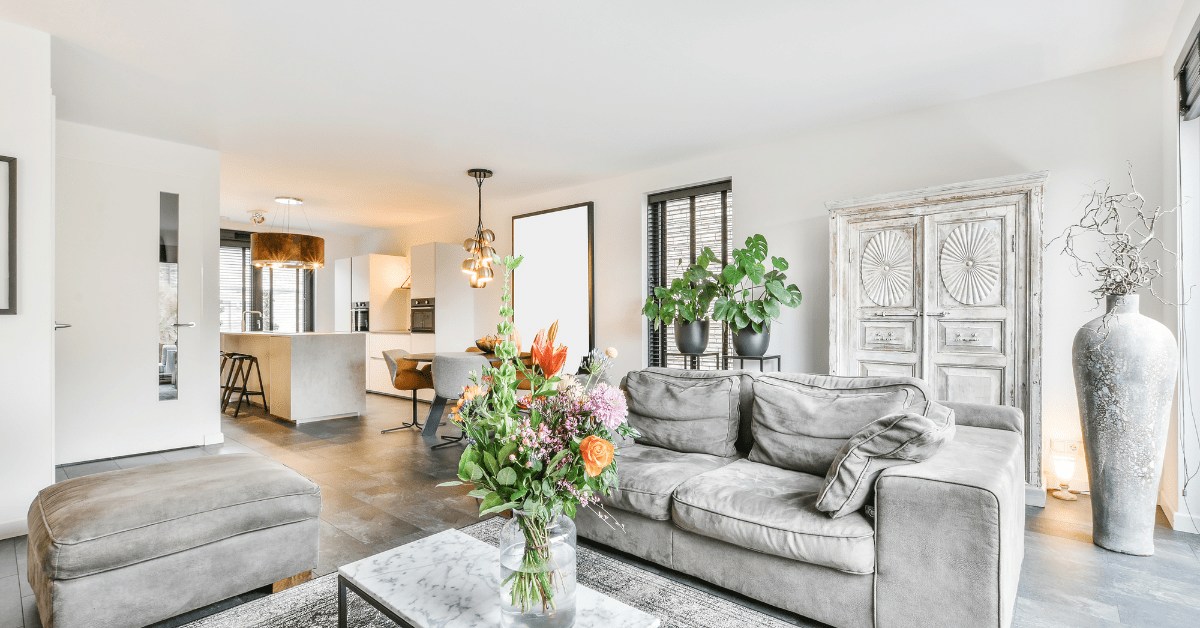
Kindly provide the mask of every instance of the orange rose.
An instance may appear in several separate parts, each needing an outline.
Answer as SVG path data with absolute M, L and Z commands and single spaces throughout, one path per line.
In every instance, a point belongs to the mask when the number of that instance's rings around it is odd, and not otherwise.
M 604 439 L 593 435 L 585 438 L 580 444 L 580 451 L 585 467 L 585 472 L 590 478 L 598 475 L 612 463 L 614 455 L 614 444 Z

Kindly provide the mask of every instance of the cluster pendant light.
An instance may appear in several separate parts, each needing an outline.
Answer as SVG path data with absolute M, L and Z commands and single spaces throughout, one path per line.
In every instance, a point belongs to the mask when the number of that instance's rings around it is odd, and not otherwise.
M 282 268 L 312 270 L 323 267 L 324 263 L 324 238 L 290 232 L 290 210 L 292 206 L 303 204 L 301 199 L 290 197 L 277 197 L 275 201 L 287 207 L 287 217 L 284 232 L 265 232 L 251 234 L 250 259 L 256 267 Z
M 464 248 L 471 256 L 462 263 L 462 271 L 469 275 L 471 288 L 483 288 L 495 276 L 491 267 L 495 251 L 492 245 L 496 235 L 489 229 L 483 228 L 482 217 L 482 186 L 483 180 L 492 176 L 492 171 L 485 169 L 470 169 L 467 174 L 476 179 L 479 197 L 477 229 L 473 237 L 464 241 Z

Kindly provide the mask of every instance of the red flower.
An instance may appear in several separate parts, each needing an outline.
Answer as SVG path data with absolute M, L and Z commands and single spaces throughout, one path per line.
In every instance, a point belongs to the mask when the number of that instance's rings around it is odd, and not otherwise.
M 540 367 L 544 376 L 548 378 L 552 377 L 559 372 L 565 363 L 567 355 L 567 347 L 563 345 L 553 346 L 553 339 L 547 340 L 545 330 L 540 330 L 536 336 L 531 346 L 531 356 L 534 363 Z

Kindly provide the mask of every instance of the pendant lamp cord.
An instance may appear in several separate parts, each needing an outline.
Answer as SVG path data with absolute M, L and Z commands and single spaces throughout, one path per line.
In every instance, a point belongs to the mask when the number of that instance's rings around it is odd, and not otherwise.
M 476 234 L 475 235 L 477 239 L 481 237 L 483 228 L 482 223 L 482 185 L 484 178 L 482 173 L 473 175 L 477 182 L 478 194 L 478 218 Z

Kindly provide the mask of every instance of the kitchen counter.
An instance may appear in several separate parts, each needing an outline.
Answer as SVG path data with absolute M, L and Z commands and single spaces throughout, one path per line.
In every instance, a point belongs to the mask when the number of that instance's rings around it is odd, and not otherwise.
M 363 359 L 366 349 L 366 335 L 361 333 L 327 332 L 283 333 L 271 332 L 222 332 L 221 350 L 257 356 L 262 376 L 265 395 L 271 414 L 298 423 L 358 416 L 365 412 L 366 371 Z M 257 378 L 251 376 L 251 387 L 257 386 Z M 222 372 L 222 383 L 227 375 Z

